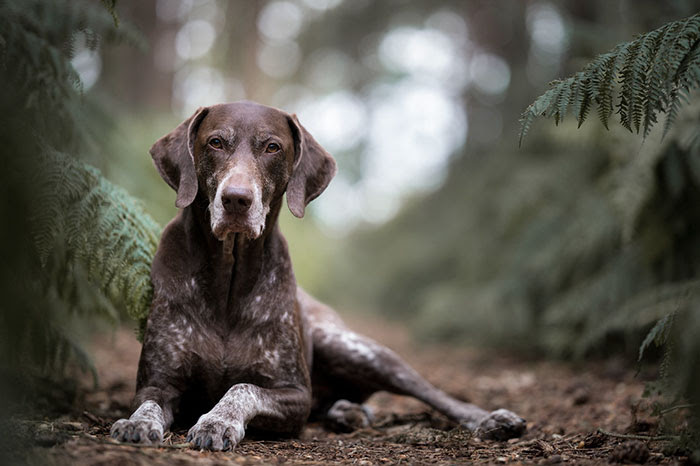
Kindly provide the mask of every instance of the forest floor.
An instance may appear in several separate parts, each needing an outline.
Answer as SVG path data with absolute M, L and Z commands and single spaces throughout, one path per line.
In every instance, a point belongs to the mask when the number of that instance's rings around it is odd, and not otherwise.
M 465 463 L 586 464 L 646 462 L 668 464 L 684 462 L 685 458 L 663 455 L 664 442 L 630 440 L 631 435 L 652 435 L 656 427 L 649 414 L 649 400 L 642 399 L 643 385 L 627 361 L 613 360 L 575 364 L 540 360 L 477 349 L 436 346 L 417 346 L 405 329 L 377 318 L 351 319 L 350 326 L 395 349 L 430 381 L 456 397 L 492 409 L 503 407 L 516 412 L 528 420 L 526 432 L 522 438 L 501 442 L 481 440 L 458 428 L 444 417 L 414 399 L 380 393 L 368 400 L 377 417 L 372 427 L 347 434 L 330 433 L 318 424 L 309 424 L 299 439 L 274 440 L 246 439 L 231 452 L 201 452 L 184 447 L 186 430 L 167 434 L 163 447 L 141 447 L 117 443 L 109 437 L 110 426 L 117 418 L 128 417 L 140 347 L 131 330 L 125 329 L 95 338 L 93 348 L 101 385 L 96 390 L 86 381 L 73 414 L 34 422 L 32 429 L 36 446 L 23 458 L 34 464 L 98 465 L 135 464 L 151 465 L 222 464 L 461 464 Z M 628 438 L 615 436 L 609 433 L 627 434 Z

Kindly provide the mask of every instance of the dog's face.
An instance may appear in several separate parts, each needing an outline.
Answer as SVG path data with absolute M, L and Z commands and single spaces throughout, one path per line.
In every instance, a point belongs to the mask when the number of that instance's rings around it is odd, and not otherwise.
M 334 160 L 299 123 L 296 117 L 279 110 L 250 102 L 238 102 L 201 108 L 173 131 L 156 142 L 150 150 L 156 166 L 167 183 L 177 191 L 177 206 L 183 208 L 192 203 L 198 193 L 207 200 L 212 232 L 217 239 L 223 240 L 231 233 L 242 233 L 251 238 L 258 238 L 265 229 L 267 216 L 273 203 L 279 201 L 286 190 L 289 209 L 298 217 L 303 216 L 306 205 L 323 191 L 336 171 Z
M 193 145 L 193 156 L 199 187 L 208 199 L 211 227 L 215 236 L 222 240 L 229 232 L 241 232 L 252 238 L 262 235 L 271 201 L 280 198 L 285 190 L 292 172 L 295 159 L 295 145 L 291 127 L 291 119 L 278 110 L 251 104 L 230 104 L 211 107 L 201 121 Z

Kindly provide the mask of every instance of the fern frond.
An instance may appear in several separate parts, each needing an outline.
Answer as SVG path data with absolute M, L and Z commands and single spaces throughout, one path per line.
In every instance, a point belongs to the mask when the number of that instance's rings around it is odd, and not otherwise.
M 145 319 L 149 310 L 152 293 L 150 278 L 150 265 L 156 249 L 160 228 L 135 200 L 124 191 L 103 178 L 98 170 L 58 152 L 48 152 L 41 155 L 41 168 L 34 185 L 43 187 L 36 200 L 45 205 L 32 220 L 35 241 L 42 263 L 46 264 L 52 251 L 60 244 L 65 246 L 67 263 L 81 265 L 86 271 L 88 280 L 97 285 L 112 302 L 122 304 L 130 316 L 136 320 Z
M 618 105 L 618 112 L 622 126 L 632 132 L 634 126 L 638 129 L 638 123 L 641 117 L 640 112 L 641 89 L 642 85 L 639 78 L 640 72 L 639 66 L 643 66 L 642 42 L 647 39 L 647 34 L 638 40 L 632 42 L 625 49 L 623 57 L 624 63 L 619 74 L 619 80 L 621 83 L 620 97 Z
M 102 0 L 102 2 L 105 7 L 109 12 L 113 18 L 114 24 L 115 27 L 119 27 L 119 19 L 116 10 L 116 0 Z
M 667 342 L 673 322 L 675 314 L 675 311 L 659 319 L 655 325 L 649 331 L 639 348 L 638 361 L 641 361 L 646 350 L 652 343 L 658 347 L 663 345 Z
M 630 131 L 641 132 L 645 138 L 657 121 L 657 113 L 662 112 L 667 114 L 664 135 L 675 120 L 682 105 L 687 102 L 690 92 L 700 86 L 700 13 L 685 19 L 669 23 L 634 40 L 620 44 L 611 51 L 595 58 L 580 72 L 570 78 L 552 83 L 552 88 L 529 105 L 521 117 L 520 145 L 529 131 L 534 120 L 539 117 L 553 118 L 557 125 L 570 109 L 574 112 L 580 126 L 587 117 L 590 103 L 594 102 L 597 106 L 599 118 L 607 130 L 609 119 L 616 107 L 621 125 Z M 617 102 L 615 104 L 615 92 L 619 87 Z
M 608 121 L 613 112 L 613 103 L 614 79 L 619 63 L 619 58 L 622 54 L 609 53 L 601 56 L 599 62 L 592 62 L 591 81 L 594 86 L 591 90 L 591 99 L 598 103 L 598 115 L 605 128 L 608 129 Z M 584 122 L 579 121 L 579 127 Z
M 80 33 L 86 35 L 88 47 L 95 48 L 104 42 L 126 42 L 139 48 L 145 48 L 145 43 L 140 33 L 127 24 L 116 30 L 114 10 L 109 1 L 105 1 L 106 9 L 95 2 L 83 0 L 5 0 L 0 3 L 0 67 L 8 80 L 3 85 L 12 87 L 14 93 L 24 96 L 24 109 L 43 116 L 32 124 L 43 137 L 55 137 L 52 146 L 75 150 L 89 135 L 74 129 L 85 127 L 84 116 L 81 107 L 82 83 L 71 62 L 75 50 L 73 44 L 76 34 Z
M 589 103 L 589 101 L 586 95 L 586 90 L 587 82 L 583 74 L 579 72 L 574 76 L 570 101 L 570 110 L 578 122 L 582 119 L 581 115 L 587 114 Z
M 540 116 L 545 116 L 545 112 L 549 110 L 556 97 L 557 89 L 551 88 L 528 107 L 521 117 L 520 121 L 521 125 L 520 144 L 521 144 L 524 137 L 535 119 Z

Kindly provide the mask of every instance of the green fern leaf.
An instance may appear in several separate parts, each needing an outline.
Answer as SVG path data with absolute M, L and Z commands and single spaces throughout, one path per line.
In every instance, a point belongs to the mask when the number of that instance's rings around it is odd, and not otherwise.
M 639 107 L 640 91 L 641 89 L 638 66 L 640 65 L 637 60 L 641 54 L 642 45 L 641 41 L 647 37 L 646 35 L 638 40 L 632 42 L 625 48 L 624 57 L 624 63 L 620 72 L 621 91 L 618 106 L 618 112 L 622 126 L 632 132 L 634 123 L 638 115 L 635 113 Z
M 59 244 L 65 245 L 68 263 L 83 266 L 87 273 L 87 279 L 96 285 L 115 303 L 121 303 L 131 317 L 137 320 L 145 319 L 148 314 L 152 292 L 150 277 L 150 265 L 157 246 L 160 228 L 127 193 L 110 183 L 100 175 L 99 171 L 58 152 L 49 152 L 42 155 L 38 186 L 44 187 L 37 197 L 44 202 L 50 202 L 49 207 L 32 219 L 35 241 L 44 263 Z
M 587 117 L 591 103 L 595 103 L 600 121 L 608 130 L 608 121 L 615 108 L 622 126 L 631 131 L 641 132 L 645 138 L 657 121 L 657 113 L 664 112 L 667 116 L 664 128 L 664 135 L 675 120 L 681 107 L 687 102 L 690 92 L 700 86 L 700 13 L 688 18 L 666 24 L 631 41 L 619 44 L 609 52 L 598 56 L 573 77 L 555 83 L 553 87 L 533 102 L 526 110 L 521 119 L 520 144 L 538 117 L 553 118 L 557 125 L 569 110 L 574 111 L 580 127 Z M 619 84 L 617 104 L 613 102 Z
M 646 350 L 652 343 L 658 347 L 666 343 L 674 319 L 675 313 L 671 313 L 658 320 L 657 322 L 650 330 L 643 341 L 639 349 L 638 361 L 641 361 Z

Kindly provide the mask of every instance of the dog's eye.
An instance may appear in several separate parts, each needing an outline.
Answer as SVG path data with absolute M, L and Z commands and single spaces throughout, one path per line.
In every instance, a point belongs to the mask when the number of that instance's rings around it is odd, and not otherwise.
M 209 145 L 214 148 L 217 149 L 221 149 L 222 147 L 222 143 L 221 139 L 217 138 L 213 138 L 209 141 Z
M 276 143 L 271 143 L 267 145 L 266 149 L 266 153 L 273 153 L 277 152 L 282 148 Z

